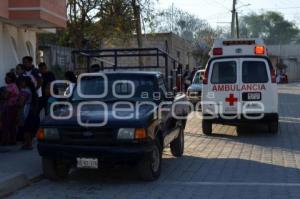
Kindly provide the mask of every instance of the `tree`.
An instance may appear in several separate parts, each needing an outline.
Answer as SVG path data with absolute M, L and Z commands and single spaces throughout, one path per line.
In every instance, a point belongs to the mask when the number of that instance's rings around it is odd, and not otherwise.
M 265 13 L 259 14 L 253 13 L 248 15 L 241 18 L 240 25 L 241 37 L 252 38 L 263 38 L 267 44 L 287 44 L 292 42 L 296 39 L 299 34 L 299 30 L 294 23 L 286 20 L 281 13 L 270 11 Z
M 195 48 L 193 52 L 193 56 L 198 64 L 203 67 L 205 67 L 205 65 L 207 62 L 209 58 L 209 52 L 211 48 L 213 45 L 215 39 L 217 38 L 228 37 L 229 33 L 229 30 L 217 27 L 218 28 L 213 28 L 208 26 L 202 29 L 200 29 L 196 32 L 194 41 L 195 45 Z
M 67 6 L 68 16 L 67 29 L 58 31 L 58 34 L 54 36 L 50 36 L 49 34 L 41 34 L 40 38 L 42 43 L 48 42 L 78 48 L 99 48 L 103 39 L 114 40 L 126 40 L 132 37 L 133 33 L 137 35 L 138 47 L 142 47 L 142 27 L 145 23 L 149 23 L 153 17 L 152 15 L 154 8 L 154 2 L 158 0 L 67 0 Z
M 92 43 L 88 43 L 89 37 L 90 39 L 92 35 L 89 33 L 93 33 L 92 29 L 94 24 L 98 17 L 97 10 L 100 10 L 102 6 L 104 0 L 68 0 L 67 4 L 68 16 L 68 27 L 66 32 L 67 36 L 66 36 L 69 40 L 69 42 L 73 44 L 73 46 L 77 48 L 87 47 Z
M 172 32 L 178 35 L 191 42 L 193 43 L 196 32 L 197 32 L 202 29 L 209 27 L 208 23 L 206 21 L 202 20 L 195 16 L 178 8 L 171 7 L 169 8 L 158 12 L 156 20 L 156 26 L 153 31 L 164 32 Z

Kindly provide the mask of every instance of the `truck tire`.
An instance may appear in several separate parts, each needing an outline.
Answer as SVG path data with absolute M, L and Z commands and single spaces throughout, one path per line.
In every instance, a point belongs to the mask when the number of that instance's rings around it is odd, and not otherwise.
M 184 151 L 184 133 L 185 125 L 183 121 L 180 125 L 179 123 L 180 127 L 180 131 L 178 137 L 171 142 L 170 145 L 171 152 L 173 156 L 177 157 L 181 157 L 183 155 Z
M 162 151 L 162 147 L 160 146 L 160 142 L 157 140 L 156 139 L 153 151 L 148 155 L 141 160 L 140 161 L 138 164 L 138 170 L 140 178 L 145 181 L 153 181 L 157 179 L 160 175 L 161 171 Z
M 64 179 L 68 176 L 70 168 L 66 163 L 62 161 L 58 161 L 54 159 L 46 157 L 42 157 L 42 163 L 43 171 L 44 175 L 47 179 L 55 181 Z
M 202 130 L 205 135 L 212 135 L 212 122 L 211 122 L 207 120 L 204 120 L 203 118 L 202 123 Z
M 278 128 L 279 126 L 278 121 L 273 121 L 275 122 L 270 122 L 268 125 L 268 127 L 269 133 L 276 134 L 278 133 Z

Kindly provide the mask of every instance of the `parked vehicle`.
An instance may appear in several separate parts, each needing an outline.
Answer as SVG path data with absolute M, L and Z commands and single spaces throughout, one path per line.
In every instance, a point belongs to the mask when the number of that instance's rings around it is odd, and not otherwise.
M 54 115 L 63 119 L 48 117 L 42 122 L 38 137 L 39 141 L 38 146 L 39 153 L 42 157 L 44 175 L 49 179 L 55 180 L 67 177 L 71 167 L 90 169 L 99 169 L 106 165 L 111 165 L 127 163 L 136 167 L 142 180 L 155 180 L 160 176 L 161 170 L 162 153 L 165 147 L 170 146 L 172 154 L 177 157 L 182 156 L 184 151 L 184 131 L 188 109 L 184 106 L 173 106 L 178 102 L 186 102 L 186 97 L 183 93 L 175 96 L 170 95 L 163 75 L 159 72 L 147 72 L 122 70 L 109 72 L 86 74 L 74 89 L 74 93 L 67 101 L 68 105 L 63 105 L 55 110 Z M 186 116 L 179 119 L 174 117 L 171 111 L 173 107 L 177 116 Z M 102 92 L 107 94 L 100 96 Z
M 278 96 L 275 71 L 274 70 L 272 64 L 267 56 L 267 51 L 266 47 L 261 39 L 238 39 L 234 40 L 216 40 L 211 51 L 211 57 L 207 65 L 204 77 L 202 97 L 203 103 L 202 109 L 204 118 L 202 122 L 202 127 L 204 134 L 210 135 L 212 132 L 212 124 L 216 123 L 237 125 L 238 127 L 242 124 L 253 123 L 253 124 L 262 123 L 267 125 L 270 133 L 277 133 L 278 129 Z
M 202 83 L 203 85 L 202 79 L 205 70 L 198 70 L 195 74 L 193 78 L 192 84 L 188 87 L 187 92 L 187 96 L 189 101 L 195 105 L 201 101 L 202 89 Z

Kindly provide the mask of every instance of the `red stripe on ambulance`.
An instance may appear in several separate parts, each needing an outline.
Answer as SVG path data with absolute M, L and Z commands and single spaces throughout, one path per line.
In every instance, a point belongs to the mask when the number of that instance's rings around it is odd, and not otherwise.
M 266 88 L 264 84 L 246 84 L 242 85 L 222 84 L 216 84 L 218 85 L 213 85 L 212 91 L 215 92 L 233 91 L 261 91 L 266 90 Z

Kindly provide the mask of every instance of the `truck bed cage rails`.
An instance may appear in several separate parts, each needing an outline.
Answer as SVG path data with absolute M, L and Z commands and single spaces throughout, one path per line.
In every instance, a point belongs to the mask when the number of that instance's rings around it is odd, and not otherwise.
M 176 80 L 176 71 L 177 67 L 181 64 L 178 60 L 170 55 L 166 52 L 158 48 L 117 48 L 113 49 L 92 49 L 94 50 L 86 49 L 76 50 L 72 51 L 73 66 L 77 65 L 77 61 L 76 56 L 86 57 L 86 64 L 85 68 L 80 68 L 86 70 L 87 72 L 91 72 L 91 61 L 95 60 L 100 63 L 100 71 L 107 70 L 111 70 L 115 71 L 121 69 L 119 70 L 134 69 L 140 70 L 151 69 L 162 69 L 164 72 L 167 85 L 171 88 L 173 87 Z M 154 60 L 154 62 L 148 65 L 141 64 L 133 65 L 123 65 L 120 61 L 121 58 L 133 58 L 144 61 L 143 60 L 143 58 L 149 58 Z M 161 59 L 165 62 L 161 65 Z M 172 67 L 168 66 L 171 65 Z

